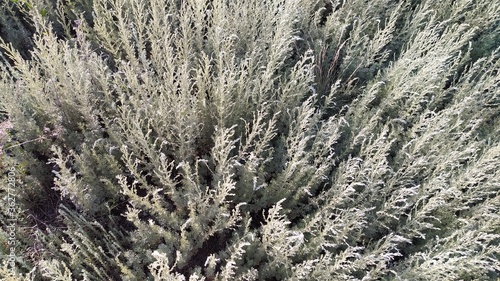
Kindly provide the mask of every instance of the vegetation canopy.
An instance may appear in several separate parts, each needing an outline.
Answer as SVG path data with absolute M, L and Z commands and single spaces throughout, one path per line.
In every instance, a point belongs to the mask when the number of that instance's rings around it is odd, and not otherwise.
M 169 0 L 11 0 L 0 3 L 0 169 L 2 173 L 0 216 L 0 279 L 5 280 L 457 280 L 498 280 L 500 275 L 500 1 L 447 0 L 366 1 L 356 0 L 279 0 L 275 1 Z

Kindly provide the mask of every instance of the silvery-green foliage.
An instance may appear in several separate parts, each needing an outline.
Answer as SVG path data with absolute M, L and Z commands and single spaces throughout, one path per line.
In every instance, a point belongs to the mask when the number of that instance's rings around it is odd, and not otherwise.
M 12 164 L 18 168 L 20 222 L 25 225 L 19 233 L 17 271 L 13 273 L 5 262 L 0 269 L 0 277 L 9 280 L 454 280 L 494 280 L 500 276 L 499 171 L 500 162 L 499 107 L 500 5 L 494 1 L 360 1 L 286 0 L 282 1 L 128 0 L 59 1 L 33 0 L 2 5 L 1 36 L 0 108 L 9 125 L 2 129 L 0 169 L 4 172 Z M 2 226 L 0 236 L 2 256 L 7 252 L 8 230 Z M 3 26 L 19 27 L 21 22 L 35 34 L 20 28 L 18 41 Z M 1 222 L 7 225 L 7 209 L 2 205 Z M 8 190 L 2 185 L 2 198 Z

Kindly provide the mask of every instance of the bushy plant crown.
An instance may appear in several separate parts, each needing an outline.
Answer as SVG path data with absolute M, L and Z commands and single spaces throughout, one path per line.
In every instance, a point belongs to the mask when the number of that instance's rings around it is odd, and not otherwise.
M 500 274 L 500 118 L 500 3 L 494 1 L 447 0 L 443 1 L 359 1 L 289 0 L 271 1 L 169 0 L 27 0 L 2 2 L 0 18 L 0 111 L 0 167 L 3 173 L 0 251 L 5 258 L 0 268 L 1 280 L 497 280 Z M 14 263 L 9 263 L 10 218 L 14 211 L 7 202 L 15 195 L 16 226 Z M 16 181 L 15 192 L 6 183 Z

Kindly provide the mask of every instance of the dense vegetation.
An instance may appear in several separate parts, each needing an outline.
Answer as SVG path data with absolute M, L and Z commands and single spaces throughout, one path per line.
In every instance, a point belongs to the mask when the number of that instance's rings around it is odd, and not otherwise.
M 11 0 L 0 3 L 0 111 L 1 227 L 0 231 L 1 280 L 497 280 L 500 276 L 500 58 L 500 1 L 451 0 L 364 1 L 282 0 L 271 1 L 173 0 Z

